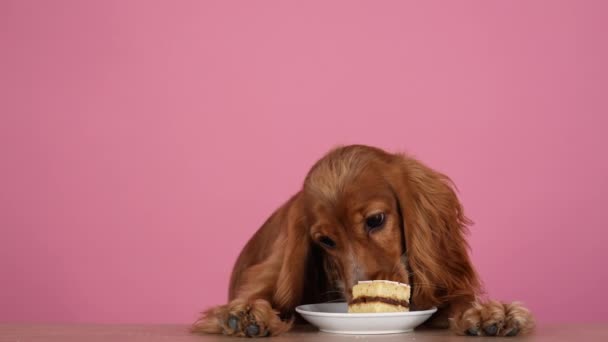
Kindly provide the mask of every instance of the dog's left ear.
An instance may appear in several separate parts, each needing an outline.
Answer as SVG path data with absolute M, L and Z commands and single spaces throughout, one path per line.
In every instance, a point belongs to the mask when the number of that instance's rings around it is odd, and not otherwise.
M 395 155 L 391 163 L 388 179 L 396 194 L 402 216 L 408 265 L 413 275 L 413 294 L 414 305 L 421 308 L 436 305 L 450 298 L 468 296 L 480 288 L 477 275 L 473 268 L 468 255 L 468 246 L 465 239 L 465 235 L 469 221 L 465 216 L 461 205 L 454 190 L 453 182 L 446 176 L 431 169 L 415 159 L 401 155 Z

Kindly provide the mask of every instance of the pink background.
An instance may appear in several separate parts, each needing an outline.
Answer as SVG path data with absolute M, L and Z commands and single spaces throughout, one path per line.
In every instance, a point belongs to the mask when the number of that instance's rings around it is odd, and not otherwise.
M 393 151 L 406 150 L 454 178 L 469 216 L 476 222 L 470 239 L 473 258 L 492 298 L 525 301 L 542 322 L 607 321 L 607 171 L 608 7 L 606 1 L 423 1 L 273 1 L 5 1 L 0 1 L 0 321 L 190 323 L 200 309 L 225 301 L 230 270 L 240 248 L 271 212 L 298 189 L 310 165 L 332 146 L 342 143 L 373 144 Z

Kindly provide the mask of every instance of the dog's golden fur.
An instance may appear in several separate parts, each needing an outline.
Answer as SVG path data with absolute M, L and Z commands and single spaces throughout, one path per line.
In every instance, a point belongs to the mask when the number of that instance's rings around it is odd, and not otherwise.
M 309 172 L 301 190 L 275 212 L 254 235 L 240 254 L 232 273 L 229 292 L 229 304 L 208 309 L 193 326 L 194 332 L 217 333 L 238 336 L 258 336 L 277 335 L 289 330 L 293 321 L 291 317 L 296 306 L 305 303 L 351 298 L 351 288 L 360 279 L 388 279 L 412 285 L 412 310 L 436 306 L 440 309 L 426 325 L 450 328 L 457 334 L 504 336 L 529 333 L 535 325 L 529 311 L 518 303 L 506 304 L 493 301 L 480 302 L 481 283 L 470 261 L 465 235 L 469 221 L 465 216 L 450 178 L 405 155 L 393 154 L 369 146 L 355 145 L 334 149 L 316 163 Z M 365 219 L 377 214 L 384 215 L 380 229 L 368 229 Z M 323 245 L 328 238 L 332 244 Z

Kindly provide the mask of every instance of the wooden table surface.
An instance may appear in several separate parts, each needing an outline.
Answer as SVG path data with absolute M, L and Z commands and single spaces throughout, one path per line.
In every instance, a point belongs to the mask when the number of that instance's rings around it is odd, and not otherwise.
M 245 341 L 249 339 L 210 335 L 192 335 L 187 330 L 188 326 L 172 325 L 52 325 L 30 324 L 0 324 L 0 341 L 38 342 L 63 341 L 67 342 L 80 341 L 94 342 L 99 341 L 127 342 L 140 341 L 152 342 L 163 341 L 214 342 Z M 510 337 L 499 338 L 493 337 L 477 337 L 455 336 L 444 330 L 415 331 L 411 333 L 390 335 L 336 335 L 317 332 L 312 328 L 300 327 L 285 335 L 266 339 L 262 338 L 257 340 L 274 342 L 289 341 L 298 341 L 363 342 L 381 342 L 404 341 L 426 342 L 441 341 L 467 341 L 471 342 L 492 341 L 574 341 L 579 342 L 608 341 L 608 323 L 606 324 L 576 324 L 544 325 L 539 326 L 535 334 L 526 338 Z

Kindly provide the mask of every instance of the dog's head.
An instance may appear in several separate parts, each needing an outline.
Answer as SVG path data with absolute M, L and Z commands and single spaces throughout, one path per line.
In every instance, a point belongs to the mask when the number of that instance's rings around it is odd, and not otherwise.
M 412 284 L 414 305 L 421 307 L 440 304 L 446 297 L 455 296 L 460 292 L 467 292 L 479 286 L 475 273 L 470 264 L 464 232 L 468 223 L 449 178 L 404 155 L 391 154 L 372 147 L 356 145 L 336 148 L 316 163 L 307 175 L 303 189 L 297 196 L 301 228 L 307 235 L 306 240 L 322 251 L 323 268 L 326 276 L 336 289 L 342 290 L 345 299 L 351 299 L 351 288 L 360 280 L 386 279 Z M 300 245 L 287 246 L 297 251 L 303 243 L 300 237 Z

